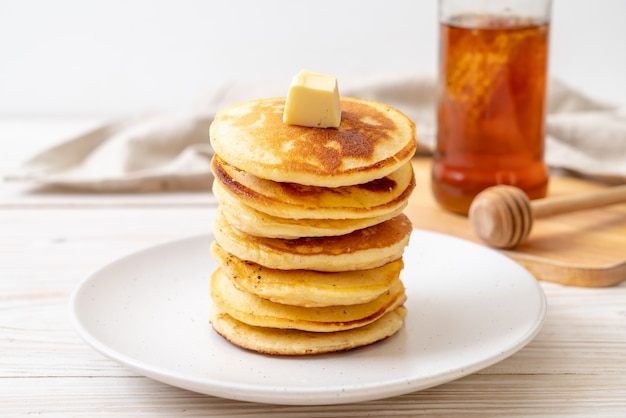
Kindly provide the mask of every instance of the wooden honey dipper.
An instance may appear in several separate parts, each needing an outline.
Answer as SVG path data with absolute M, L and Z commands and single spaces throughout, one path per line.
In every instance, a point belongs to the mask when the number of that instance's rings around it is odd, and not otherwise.
M 470 206 L 468 215 L 471 226 L 476 236 L 492 247 L 507 249 L 514 248 L 526 239 L 530 233 L 534 219 L 545 217 L 552 215 L 599 207 L 626 202 L 626 185 L 613 187 L 597 191 L 539 199 L 531 201 L 521 189 L 512 186 L 498 185 L 486 189 L 477 195 Z

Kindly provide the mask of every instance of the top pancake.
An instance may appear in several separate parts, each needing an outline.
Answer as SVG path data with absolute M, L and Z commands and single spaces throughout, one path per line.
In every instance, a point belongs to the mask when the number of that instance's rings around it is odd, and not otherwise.
M 259 177 L 275 181 L 327 187 L 335 187 L 365 183 L 388 175 L 410 160 L 416 149 L 415 125 L 407 116 L 395 109 L 379 102 L 343 97 L 341 101 L 342 119 L 339 128 L 313 128 L 286 124 L 282 122 L 285 98 L 276 98 L 247 101 L 230 106 L 218 112 L 210 128 L 210 138 L 214 151 L 229 164 Z

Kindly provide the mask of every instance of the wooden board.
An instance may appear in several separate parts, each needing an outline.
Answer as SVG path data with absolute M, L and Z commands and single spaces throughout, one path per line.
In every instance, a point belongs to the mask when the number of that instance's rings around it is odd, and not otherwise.
M 606 207 L 553 216 L 535 220 L 532 231 L 526 241 L 513 250 L 498 250 L 514 259 L 525 267 L 538 279 L 570 285 L 592 287 L 611 286 L 626 280 L 626 203 Z M 430 188 L 430 159 L 421 157 L 413 159 L 416 178 L 416 190 L 411 199 L 406 212 L 413 222 L 415 228 L 434 231 L 452 235 L 482 244 L 473 234 L 467 218 L 441 209 L 433 198 Z M 575 178 L 554 176 L 550 178 L 549 196 L 584 192 L 609 186 Z

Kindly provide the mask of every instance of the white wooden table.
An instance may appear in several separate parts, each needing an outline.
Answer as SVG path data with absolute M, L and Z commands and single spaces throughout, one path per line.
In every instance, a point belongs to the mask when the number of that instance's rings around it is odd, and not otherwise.
M 138 375 L 99 354 L 82 341 L 70 325 L 68 303 L 71 293 L 81 280 L 101 266 L 131 252 L 159 243 L 210 231 L 207 214 L 214 205 L 209 193 L 107 196 L 36 191 L 25 185 L 0 184 L 0 416 L 203 416 L 341 417 L 423 416 L 626 417 L 626 285 L 601 289 L 566 287 L 549 283 L 541 283 L 549 301 L 545 324 L 535 339 L 522 350 L 505 360 L 468 377 L 426 390 L 384 400 L 333 406 L 276 406 L 233 401 L 194 393 L 166 385 Z M 0 169 L 3 173 L 22 159 L 65 135 L 88 126 L 92 121 L 38 121 L 0 120 Z

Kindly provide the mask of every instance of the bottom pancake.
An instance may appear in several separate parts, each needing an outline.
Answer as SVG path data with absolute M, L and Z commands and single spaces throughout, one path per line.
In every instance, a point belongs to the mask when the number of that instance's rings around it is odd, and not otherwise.
M 374 322 L 359 328 L 343 331 L 323 333 L 286 329 L 267 328 L 248 325 L 233 318 L 214 305 L 211 310 L 210 321 L 215 331 L 233 344 L 246 349 L 270 355 L 289 355 L 293 356 L 339 352 L 369 345 L 392 336 L 402 328 L 406 314 L 406 310 L 402 305 Z

